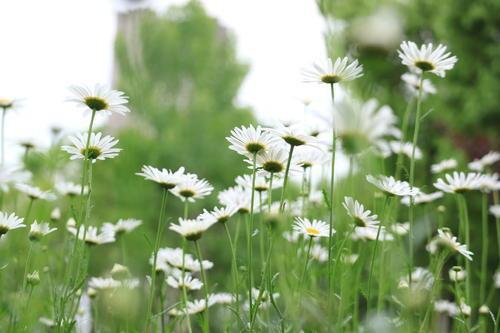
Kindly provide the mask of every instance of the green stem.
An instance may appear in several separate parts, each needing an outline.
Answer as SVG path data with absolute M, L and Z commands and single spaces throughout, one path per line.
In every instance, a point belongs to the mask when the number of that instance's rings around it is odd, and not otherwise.
M 160 212 L 159 216 L 155 241 L 154 245 L 153 260 L 151 275 L 151 284 L 150 288 L 148 305 L 146 317 L 145 330 L 146 332 L 150 332 L 150 325 L 152 313 L 153 304 L 154 300 L 154 295 L 156 279 L 156 274 L 157 274 L 156 270 L 157 256 L 160 242 L 161 226 L 163 222 L 163 218 L 165 213 L 165 207 L 168 193 L 167 189 L 163 189 L 161 203 Z
M 496 217 L 495 218 L 496 227 L 497 237 L 497 243 L 498 249 L 497 258 L 500 258 L 500 218 Z M 498 205 L 499 203 L 498 193 L 496 190 L 493 194 L 494 205 Z
M 238 275 L 238 270 L 235 250 L 233 245 L 232 240 L 229 229 L 226 223 L 223 223 L 224 226 L 230 247 L 232 257 L 231 260 L 231 265 L 233 284 L 233 292 L 235 297 L 236 303 L 236 314 L 238 318 L 238 324 L 240 321 L 240 303 L 238 283 L 239 280 Z
M 303 285 L 307 269 L 307 266 L 309 262 L 310 255 L 313 239 L 313 237 L 309 237 L 309 240 L 307 249 L 306 256 L 303 268 L 299 282 L 298 286 L 297 287 L 299 294 L 299 299 L 297 305 L 300 308 L 301 299 L 303 287 L 301 286 Z
M 285 172 L 280 202 L 280 212 L 283 212 L 285 207 L 285 194 L 288 181 L 289 172 L 293 153 L 295 145 L 290 145 L 289 153 L 286 167 Z
M 24 273 L 23 278 L 23 284 L 22 289 L 24 293 L 26 290 L 27 280 L 27 276 L 29 268 L 32 255 L 32 252 L 33 242 L 30 241 L 30 244 L 25 265 Z
M 409 101 L 405 110 L 402 125 L 402 133 L 401 135 L 400 144 L 403 144 L 405 142 L 408 129 L 410 115 L 414 99 L 413 100 L 413 96 Z M 404 158 L 403 150 L 400 150 L 400 151 L 397 156 L 396 167 L 395 175 L 395 179 L 399 179 L 401 175 L 401 172 L 403 168 L 403 156 Z
M 460 212 L 460 218 L 461 224 L 462 222 L 464 226 L 465 238 L 465 242 L 469 251 L 471 249 L 470 244 L 470 231 L 467 205 L 465 197 L 461 194 L 457 194 L 458 201 L 461 207 Z M 467 273 L 466 286 L 466 300 L 467 304 L 471 304 L 471 281 L 473 277 L 470 262 L 471 261 L 466 259 L 465 264 Z
M 249 304 L 249 312 L 251 318 L 252 308 L 252 292 L 251 294 L 253 283 L 253 271 L 252 269 L 253 265 L 253 261 L 252 254 L 253 256 L 252 236 L 253 230 L 254 208 L 255 191 L 256 171 L 256 154 L 254 152 L 252 162 L 252 182 L 251 195 L 250 212 L 250 216 L 247 225 L 247 269 L 248 277 L 247 277 Z
M 1 163 L 0 165 L 2 166 L 4 165 L 5 155 L 5 124 L 6 108 L 4 107 L 2 107 L 1 126 Z
M 205 297 L 205 303 L 206 309 L 204 319 L 204 332 L 210 332 L 209 317 L 209 302 L 208 304 L 209 294 L 208 283 L 204 267 L 203 266 L 203 261 L 199 244 L 199 242 L 194 240 L 196 253 L 200 265 L 202 281 L 204 285 Z
M 485 304 L 486 290 L 487 267 L 488 259 L 488 254 L 489 246 L 488 242 L 489 238 L 488 225 L 488 198 L 486 193 L 482 193 L 482 246 L 481 270 L 480 293 L 480 305 Z
M 190 316 L 188 310 L 187 303 L 188 305 L 188 298 L 186 289 L 183 285 L 182 289 L 184 306 L 184 309 L 188 325 L 188 329 L 189 333 L 192 333 L 192 329 L 191 325 Z M 182 271 L 181 275 L 182 281 L 184 281 L 185 275 L 185 259 L 186 255 L 185 254 L 186 240 L 187 239 L 183 238 L 182 243 Z

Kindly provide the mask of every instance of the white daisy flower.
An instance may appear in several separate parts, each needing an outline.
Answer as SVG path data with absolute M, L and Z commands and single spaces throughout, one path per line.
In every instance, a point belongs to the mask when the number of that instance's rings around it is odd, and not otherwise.
M 108 277 L 108 278 L 97 277 L 94 277 L 90 278 L 89 283 L 88 282 L 89 287 L 97 290 L 101 290 L 114 289 L 118 288 L 121 286 L 121 282 L 112 278 Z
M 413 148 L 413 144 L 410 142 L 405 142 L 401 143 L 400 141 L 391 141 L 388 143 L 390 149 L 392 153 L 397 154 L 401 154 L 405 155 L 409 158 L 413 157 L 412 156 Z M 421 150 L 417 147 L 415 147 L 415 154 L 414 156 L 416 160 L 418 160 L 422 159 L 423 155 Z
M 259 299 L 259 309 L 264 309 L 268 308 L 271 304 L 271 299 L 269 294 L 266 289 L 262 291 L 262 295 L 259 290 L 260 289 L 252 288 L 251 292 L 253 303 L 254 305 Z M 247 300 L 243 306 L 247 311 L 249 307 L 249 303 Z M 272 295 L 274 300 L 275 299 L 279 298 L 279 293 L 273 293 Z
M 201 220 L 197 219 L 196 220 L 192 219 L 187 219 L 179 218 L 179 224 L 173 224 L 168 228 L 174 231 L 185 237 L 187 240 L 195 241 L 201 238 L 203 232 L 210 228 L 213 224 L 217 222 L 215 219 L 205 219 Z
M 30 231 L 28 236 L 31 241 L 37 241 L 41 240 L 41 238 L 51 233 L 52 232 L 57 230 L 57 228 L 50 228 L 49 224 L 47 223 L 39 223 L 35 220 L 31 225 L 30 227 Z
M 198 199 L 202 199 L 212 193 L 213 188 L 206 179 L 199 179 L 192 174 L 186 174 L 178 185 L 169 191 L 173 194 L 179 198 L 183 201 L 194 202 Z
M 191 255 L 187 253 L 183 253 L 182 249 L 178 248 L 173 249 L 171 248 L 162 248 L 158 251 L 157 258 L 157 262 L 156 267 L 164 267 L 166 266 L 176 268 L 180 270 L 184 270 L 192 272 L 199 272 L 201 268 L 200 262 Z M 202 260 L 203 269 L 206 270 L 213 268 L 213 263 L 207 260 Z M 154 253 L 149 259 L 151 265 L 154 261 Z M 166 273 L 170 273 L 170 269 L 165 268 Z
M 93 226 L 88 226 L 87 229 L 81 224 L 79 231 L 74 227 L 69 227 L 67 228 L 70 233 L 76 236 L 78 233 L 78 238 L 83 241 L 89 246 L 106 244 L 107 243 L 111 243 L 115 241 L 115 234 L 113 228 L 105 227 L 104 225 L 100 232 L 97 227 Z
M 0 167 L 0 189 L 4 192 L 8 192 L 11 186 L 12 185 L 18 183 L 25 183 L 29 181 L 32 177 L 31 173 L 20 168 L 14 167 Z
M 219 223 L 226 223 L 232 216 L 238 212 L 239 208 L 236 206 L 227 206 L 225 207 L 216 207 L 211 211 L 204 210 L 204 211 L 198 218 L 198 219 L 203 220 L 214 220 Z
M 418 194 L 413 197 L 414 204 L 417 205 L 422 204 L 426 204 L 434 201 L 443 197 L 443 193 L 439 191 L 435 191 L 437 192 L 430 193 L 428 194 L 423 192 L 419 192 Z M 410 206 L 410 196 L 406 196 L 401 199 L 401 203 L 407 206 Z
M 490 214 L 494 216 L 496 218 L 500 218 L 500 205 L 491 205 L 489 209 Z
M 257 174 L 255 180 L 255 186 L 254 188 L 256 192 L 264 192 L 268 191 L 270 185 L 268 180 L 265 176 Z M 237 176 L 235 180 L 236 184 L 250 191 L 252 187 L 252 175 L 247 175 Z M 279 179 L 273 179 L 273 185 L 272 183 L 273 189 L 281 188 L 283 182 Z
M 433 184 L 436 188 L 444 192 L 451 193 L 462 193 L 467 191 L 478 190 L 481 184 L 481 174 L 475 173 L 468 173 L 466 174 L 462 172 L 453 172 L 453 174 L 445 174 L 444 177 L 446 179 L 440 178 Z
M 81 185 L 73 183 L 74 182 L 59 182 L 55 185 L 56 189 L 61 195 L 71 197 L 79 196 L 81 193 Z M 88 192 L 88 187 L 84 186 L 83 193 L 85 196 Z
M 13 213 L 9 214 L 4 212 L 0 212 L 0 237 L 4 235 L 9 231 L 14 229 L 26 227 L 26 226 L 27 225 L 23 224 L 24 219 L 17 216 Z
M 461 244 L 457 241 L 457 237 L 453 236 L 449 230 L 450 229 L 438 229 L 438 235 L 427 245 L 427 249 L 431 254 L 435 254 L 438 250 L 440 246 L 448 249 L 454 252 L 456 252 L 464 256 L 468 260 L 472 261 L 472 257 L 473 253 L 467 249 L 467 245 Z
M 357 254 L 352 253 L 354 254 L 342 254 L 341 257 L 342 262 L 343 262 L 347 264 L 355 264 L 359 257 L 359 255 Z
M 129 233 L 138 227 L 142 224 L 142 221 L 137 219 L 119 219 L 116 224 L 108 223 L 104 223 L 107 229 L 108 228 L 112 229 L 117 236 L 125 233 Z
M 360 203 L 351 197 L 344 197 L 343 207 L 346 209 L 348 215 L 353 218 L 354 222 L 357 227 L 366 227 L 377 228 L 379 224 L 378 216 L 374 214 L 369 210 L 365 210 L 364 206 Z
M 209 297 L 209 303 L 212 304 L 229 304 L 234 303 L 236 299 L 235 299 L 234 295 L 233 295 L 229 293 L 217 293 L 213 294 L 210 294 Z
M 434 50 L 433 43 L 421 45 L 420 49 L 414 42 L 403 41 L 400 46 L 401 50 L 398 50 L 398 54 L 401 59 L 403 64 L 407 66 L 410 70 L 418 73 L 427 72 L 433 73 L 440 77 L 445 77 L 445 71 L 452 69 L 458 60 L 456 56 L 451 56 L 450 52 L 446 53 L 447 47 L 441 44 L 439 44 Z
M 327 249 L 318 244 L 314 244 L 311 248 L 310 254 L 311 258 L 318 261 L 319 262 L 326 262 L 328 259 L 328 253 Z
M 378 241 L 392 241 L 395 239 L 394 238 L 391 234 L 386 231 L 385 227 L 381 227 L 379 232 L 378 228 L 357 227 L 352 234 L 351 237 L 354 240 L 373 241 L 377 240 L 377 233 L 379 233 L 378 237 Z
M 210 301 L 207 308 L 206 300 L 204 299 L 196 299 L 198 300 L 188 301 L 187 304 L 187 312 L 191 315 L 203 312 L 209 307 L 211 306 Z
M 248 128 L 243 126 L 241 128 L 235 127 L 231 132 L 231 136 L 225 138 L 231 143 L 229 148 L 244 156 L 252 156 L 257 153 L 268 150 L 271 146 L 277 142 L 277 138 L 260 127 L 260 125 L 254 128 L 251 124 Z
M 70 136 L 69 139 L 73 144 L 73 146 L 62 146 L 61 149 L 71 154 L 70 160 L 81 159 L 91 159 L 93 164 L 98 160 L 103 160 L 113 158 L 117 156 L 122 149 L 113 147 L 120 141 L 108 135 L 103 137 L 102 133 L 91 133 L 89 145 L 86 149 L 88 133 L 81 133 L 76 136 Z
M 411 274 L 412 289 L 419 290 L 423 289 L 430 290 L 434 283 L 434 278 L 432 274 L 428 269 L 421 267 L 415 267 Z M 408 275 L 404 275 L 406 276 L 401 277 L 399 283 L 398 288 L 409 288 L 410 286 Z
M 73 95 L 69 100 L 70 102 L 74 102 L 78 105 L 88 110 L 105 114 L 114 113 L 123 115 L 131 111 L 129 109 L 126 105 L 128 102 L 128 98 L 122 91 L 112 90 L 104 86 L 96 84 L 93 89 L 85 86 L 71 86 L 69 89 Z
M 499 174 L 496 173 L 492 174 L 485 174 L 481 175 L 479 188 L 482 192 L 487 193 L 495 192 L 500 190 L 500 182 L 498 179 L 498 175 Z
M 409 232 L 410 224 L 409 222 L 405 222 L 403 223 L 395 223 L 390 226 L 390 229 L 392 233 L 399 236 L 403 236 L 408 234 Z
M 458 164 L 456 160 L 454 159 L 447 159 L 439 162 L 435 164 L 431 165 L 431 172 L 434 174 L 438 174 L 444 171 L 457 168 Z
M 50 217 L 51 221 L 56 222 L 60 220 L 62 216 L 61 210 L 57 207 L 55 207 L 51 212 Z
M 380 146 L 384 145 L 387 137 L 399 138 L 401 133 L 397 126 L 397 118 L 391 108 L 386 105 L 380 106 L 376 99 L 371 99 L 366 102 L 362 102 L 352 98 L 347 98 L 342 101 L 335 104 L 334 110 L 335 114 L 335 131 L 337 136 L 340 140 L 344 151 L 348 154 L 352 155 L 360 153 L 371 147 L 381 150 Z
M 41 200 L 52 201 L 56 199 L 55 195 L 49 191 L 44 191 L 37 187 L 22 183 L 19 183 L 15 185 L 15 186 L 18 191 L 22 192 L 27 195 L 30 199 L 35 200 L 39 199 Z
M 0 98 L 0 108 L 2 108 L 4 110 L 10 109 L 14 107 L 16 103 L 16 100 L 9 98 Z
M 164 188 L 169 190 L 173 188 L 185 180 L 185 171 L 184 167 L 180 167 L 177 171 L 168 170 L 164 168 L 160 170 L 154 167 L 145 165 L 142 168 L 140 173 L 135 174 L 141 176 L 146 179 L 157 183 Z
M 246 189 L 241 186 L 234 186 L 222 191 L 218 195 L 218 199 L 220 204 L 227 207 L 235 207 L 238 211 L 238 212 L 243 214 L 250 212 L 251 200 L 251 190 Z
M 328 58 L 324 61 L 312 64 L 311 68 L 302 70 L 304 83 L 305 82 L 333 84 L 345 81 L 350 81 L 363 76 L 363 66 L 359 64 L 357 60 L 350 61 L 348 57 L 338 58 L 333 63 L 331 58 Z
M 56 326 L 56 322 L 53 320 L 49 318 L 45 317 L 40 317 L 39 320 L 40 323 L 45 326 L 49 328 L 55 328 Z
M 462 314 L 466 317 L 472 316 L 471 315 L 471 306 L 467 305 L 464 301 L 463 299 L 462 299 L 459 304 L 459 309 Z
M 298 166 L 304 169 L 310 168 L 315 165 L 319 165 L 320 166 L 324 164 L 328 161 L 329 157 L 324 150 L 314 149 L 303 149 L 294 154 L 293 159 L 293 163 Z
M 312 221 L 306 218 L 296 217 L 293 227 L 293 230 L 304 235 L 312 237 L 329 237 L 330 229 L 329 225 L 325 222 L 320 220 L 313 219 Z M 335 230 L 332 230 L 332 233 L 335 233 Z
M 375 177 L 371 175 L 367 175 L 366 178 L 367 181 L 375 186 L 384 193 L 389 196 L 415 196 L 421 191 L 415 187 L 412 188 L 408 182 L 404 181 L 395 180 L 394 177 L 390 176 L 389 177 L 381 175 Z
M 286 231 L 282 233 L 282 236 L 289 242 L 293 243 L 297 243 L 300 238 L 300 236 L 303 234 L 296 231 Z
M 259 175 L 270 175 L 271 173 L 275 176 L 280 176 L 285 172 L 288 159 L 289 152 L 284 149 L 280 147 L 275 146 L 268 150 L 257 154 L 256 159 L 256 163 Z M 250 165 L 254 161 L 246 160 Z M 291 171 L 296 170 L 291 165 L 290 169 Z
M 203 285 L 203 283 L 199 280 L 189 275 L 185 275 L 184 278 L 180 277 L 181 278 L 177 278 L 172 276 L 168 276 L 166 280 L 167 284 L 173 288 L 178 289 L 185 288 L 188 290 L 200 290 Z
M 468 166 L 471 170 L 478 171 L 483 171 L 484 169 L 485 168 L 495 164 L 496 162 L 500 160 L 500 153 L 495 151 L 491 151 L 479 159 L 476 159 L 468 164 Z
M 460 312 L 458 306 L 454 303 L 447 300 L 438 300 L 434 302 L 434 309 L 436 312 L 445 314 L 451 317 L 453 317 L 457 316 Z
M 308 146 L 318 148 L 322 148 L 322 146 L 318 140 L 314 137 L 307 134 L 303 128 L 299 124 L 295 124 L 290 126 L 283 126 L 282 124 L 278 124 L 277 128 L 266 128 L 265 130 L 270 133 L 278 137 L 288 144 L 292 146 Z
M 454 266 L 448 271 L 450 281 L 455 282 L 460 282 L 465 280 L 467 275 L 467 272 L 460 266 Z
M 402 81 L 405 82 L 407 88 L 409 92 L 413 95 L 417 96 L 420 89 L 421 89 L 424 96 L 427 94 L 436 94 L 436 89 L 430 80 L 426 79 L 425 78 L 421 84 L 419 76 L 413 73 L 404 73 L 401 77 Z

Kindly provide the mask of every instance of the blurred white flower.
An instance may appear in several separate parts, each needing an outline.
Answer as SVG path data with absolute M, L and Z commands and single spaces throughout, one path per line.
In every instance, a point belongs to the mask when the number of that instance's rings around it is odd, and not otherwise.
M 404 181 L 395 180 L 393 176 L 385 176 L 381 175 L 377 176 L 367 175 L 366 178 L 367 181 L 375 186 L 387 195 L 392 196 L 415 196 L 421 191 L 415 187 L 412 188 L 408 182 Z
M 72 197 L 79 196 L 81 193 L 81 185 L 73 183 L 74 182 L 57 182 L 55 186 L 57 191 L 62 195 Z M 88 187 L 84 186 L 83 191 L 84 196 L 88 191 Z
M 456 282 L 464 281 L 466 279 L 467 275 L 467 273 L 462 267 L 458 266 L 454 266 L 449 270 L 448 274 L 451 281 Z
M 326 60 L 312 64 L 309 68 L 303 70 L 302 73 L 304 82 L 333 84 L 345 81 L 350 81 L 363 76 L 363 66 L 359 64 L 358 60 L 351 61 L 346 57 L 343 58 L 337 58 L 334 63 L 331 58 L 327 58 Z
M 435 164 L 431 165 L 431 172 L 434 174 L 438 174 L 444 171 L 452 169 L 455 169 L 458 165 L 457 161 L 454 159 L 447 159 L 439 162 Z
M 13 213 L 9 214 L 4 212 L 0 212 L 0 237 L 4 235 L 9 231 L 14 229 L 26 227 L 26 226 L 27 225 L 23 224 L 24 219 L 17 216 Z
M 400 46 L 400 50 L 398 50 L 398 54 L 401 59 L 403 64 L 407 66 L 410 70 L 418 73 L 429 72 L 441 77 L 445 77 L 445 71 L 452 69 L 458 60 L 456 56 L 451 56 L 450 52 L 446 53 L 447 47 L 441 44 L 439 44 L 434 50 L 433 43 L 421 45 L 420 49 L 414 42 L 403 41 Z
M 490 206 L 489 210 L 490 214 L 491 214 L 496 218 L 500 218 L 500 205 L 494 205 Z
M 449 230 L 450 229 L 438 229 L 438 234 L 426 247 L 428 251 L 432 254 L 436 253 L 441 246 L 453 252 L 458 253 L 465 257 L 467 259 L 472 261 L 472 257 L 473 253 L 467 249 L 467 245 L 461 244 L 457 241 L 457 237 L 453 236 Z
M 496 162 L 500 160 L 500 153 L 495 151 L 491 151 L 479 159 L 476 159 L 468 164 L 468 166 L 471 170 L 476 171 L 482 171 L 487 167 L 494 165 Z
M 19 183 L 15 185 L 15 186 L 18 191 L 22 192 L 27 195 L 30 199 L 34 200 L 39 199 L 41 200 L 52 201 L 56 199 L 55 195 L 49 191 L 44 191 L 37 187 L 22 183 Z
M 173 288 L 178 289 L 184 288 L 188 290 L 200 290 L 203 285 L 203 283 L 199 280 L 187 274 L 183 277 L 185 278 L 179 277 L 168 276 L 166 280 L 167 284 Z
M 378 216 L 374 214 L 369 210 L 365 210 L 364 206 L 356 200 L 351 197 L 344 197 L 343 207 L 346 209 L 348 215 L 353 218 L 354 222 L 357 227 L 362 227 L 377 228 L 379 223 Z
M 414 204 L 416 205 L 429 203 L 443 197 L 443 193 L 439 191 L 435 191 L 437 192 L 430 193 L 428 194 L 423 192 L 419 192 L 418 194 L 413 197 Z M 401 199 L 401 203 L 407 206 L 410 206 L 410 196 L 406 196 Z
M 478 190 L 481 184 L 481 174 L 475 173 L 468 173 L 466 174 L 462 172 L 453 172 L 453 174 L 444 174 L 444 180 L 440 178 L 434 183 L 434 187 L 442 191 L 449 193 L 460 193 L 474 190 Z
M 169 229 L 174 231 L 178 233 L 184 237 L 188 240 L 195 241 L 199 239 L 206 230 L 210 228 L 213 224 L 217 222 L 215 219 L 206 219 L 208 218 L 200 219 L 187 219 L 179 218 L 178 224 L 171 224 Z
M 419 76 L 413 73 L 404 73 L 401 77 L 402 81 L 405 82 L 407 88 L 410 93 L 415 96 L 418 95 L 419 90 L 422 89 L 423 96 L 430 94 L 436 94 L 436 88 L 429 79 L 424 79 L 421 84 Z
M 306 235 L 310 237 L 329 237 L 330 229 L 329 225 L 325 222 L 320 220 L 313 219 L 312 221 L 306 218 L 296 217 L 293 227 L 294 231 Z M 335 230 L 332 230 L 332 233 L 335 233 Z
M 31 224 L 30 229 L 28 236 L 31 241 L 38 241 L 45 236 L 57 230 L 57 228 L 50 228 L 49 224 L 47 223 L 38 223 L 36 220 Z
M 97 227 L 93 226 L 89 226 L 85 227 L 86 226 L 81 225 L 78 232 L 78 229 L 70 226 L 66 228 L 70 233 L 76 236 L 78 233 L 78 238 L 84 241 L 88 246 L 100 245 L 108 243 L 111 243 L 115 241 L 115 234 L 113 228 L 108 228 L 110 227 L 103 226 L 100 231 Z

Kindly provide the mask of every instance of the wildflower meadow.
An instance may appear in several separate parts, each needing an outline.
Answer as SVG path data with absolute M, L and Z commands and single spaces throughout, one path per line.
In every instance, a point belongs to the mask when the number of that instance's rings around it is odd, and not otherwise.
M 231 95 L 239 86 L 238 67 L 228 62 L 201 79 L 211 88 L 197 90 L 198 81 L 186 87 L 164 84 L 164 93 L 152 84 L 163 76 L 187 77 L 205 69 L 200 66 L 179 73 L 154 67 L 155 57 L 146 66 L 133 67 L 131 57 L 121 61 L 122 72 L 114 88 L 106 84 L 85 85 L 77 82 L 65 88 L 67 112 L 84 117 L 81 133 L 55 128 L 50 146 L 41 147 L 36 139 L 15 143 L 4 134 L 13 115 L 23 118 L 23 100 L 1 95 L 0 238 L 0 332 L 138 332 L 145 333 L 188 332 L 499 332 L 500 225 L 498 132 L 489 150 L 473 159 L 458 148 L 438 150 L 433 141 L 447 147 L 454 143 L 443 131 L 431 126 L 448 99 L 447 81 L 460 80 L 452 74 L 467 65 L 446 40 L 407 33 L 385 60 L 385 71 L 396 73 L 398 104 L 386 103 L 380 91 L 370 86 L 379 65 L 360 56 L 357 49 L 337 46 L 329 55 L 311 54 L 309 63 L 304 63 L 297 83 L 328 97 L 323 113 L 315 113 L 309 100 L 303 100 L 304 115 L 272 122 L 257 120 L 242 110 L 227 111 L 238 116 L 222 118 L 215 110 L 233 108 Z M 189 90 L 198 99 L 192 114 L 188 107 L 172 115 L 168 108 L 182 105 L 182 95 Z M 16 145 L 24 152 L 14 160 L 5 158 Z M 188 31 L 171 28 L 184 16 L 178 14 L 163 31 Z M 226 77 L 234 77 L 231 87 L 215 88 Z M 207 43 L 212 20 L 199 33 Z M 122 54 L 124 40 L 118 38 L 116 52 Z M 148 24 L 150 33 L 158 17 L 152 15 Z M 222 45 L 218 57 L 232 49 Z M 166 102 L 152 102 L 159 93 Z M 498 113 L 491 120 L 498 130 Z M 335 38 L 325 34 L 326 45 Z M 124 124 L 133 131 L 109 124 Z

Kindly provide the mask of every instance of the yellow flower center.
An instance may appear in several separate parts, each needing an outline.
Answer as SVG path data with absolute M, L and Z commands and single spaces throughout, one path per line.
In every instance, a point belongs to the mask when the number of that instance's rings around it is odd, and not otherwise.
M 319 233 L 319 230 L 316 229 L 311 227 L 307 227 L 309 228 L 306 228 L 306 232 L 310 235 L 319 235 L 320 231 Z

